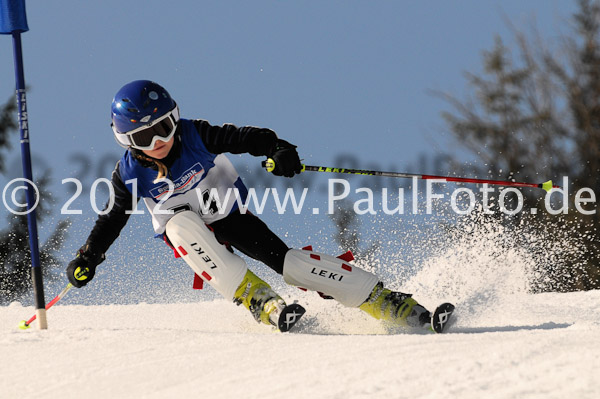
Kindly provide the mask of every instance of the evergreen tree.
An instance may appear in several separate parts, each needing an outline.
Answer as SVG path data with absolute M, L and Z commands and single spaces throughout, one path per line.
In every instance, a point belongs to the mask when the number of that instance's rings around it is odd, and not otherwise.
M 596 234 L 600 223 L 597 202 L 587 204 L 582 208 L 594 214 L 586 215 L 575 211 L 574 203 L 575 193 L 585 187 L 600 194 L 600 5 L 598 1 L 579 0 L 572 37 L 566 37 L 554 51 L 536 34 L 532 38 L 523 32 L 515 31 L 517 50 L 516 60 L 501 38 L 497 36 L 494 48 L 483 55 L 484 75 L 466 74 L 474 96 L 463 101 L 451 95 L 444 96 L 455 111 L 442 114 L 459 142 L 479 156 L 485 166 L 478 171 L 482 176 L 491 174 L 494 178 L 537 181 L 541 176 L 556 179 L 563 176 L 569 176 L 569 213 L 560 217 L 552 216 L 545 212 L 544 199 L 537 190 L 524 190 L 525 211 L 506 223 L 517 221 L 534 229 L 550 230 L 557 242 L 573 231 L 581 237 L 585 237 L 584 244 L 566 263 L 541 265 L 544 282 L 539 289 L 562 290 L 600 288 L 600 265 L 598 259 L 600 248 Z M 541 211 L 534 216 L 528 210 L 533 207 Z
M 16 108 L 16 101 L 9 101 L 5 104 L 4 104 L 0 110 L 0 173 L 3 173 L 5 170 L 4 159 L 4 154 L 2 154 L 2 149 L 6 148 L 9 149 L 12 147 L 10 145 L 9 134 L 14 131 L 18 128 L 15 118 Z
M 31 258 L 27 220 L 27 216 L 11 214 L 8 217 L 8 227 L 0 232 L 0 305 L 5 305 L 13 301 L 23 299 L 32 290 L 31 271 Z M 66 230 L 69 224 L 68 220 L 62 220 L 57 225 L 54 231 L 40 248 L 40 260 L 45 284 L 59 278 L 55 272 L 58 266 L 62 268 L 61 262 L 56 258 L 56 253 L 63 245 L 66 235 Z M 10 148 L 10 133 L 17 131 L 15 101 L 8 101 L 0 111 L 0 149 Z M 49 172 L 48 171 L 35 183 L 40 191 L 41 198 L 36 213 L 38 223 L 51 213 L 52 206 L 54 202 L 50 193 L 45 189 L 49 180 Z M 4 156 L 0 160 L 0 171 L 4 171 Z M 23 203 L 25 198 L 21 198 L 19 202 Z
M 380 242 L 373 242 L 367 247 L 361 247 L 361 237 L 360 230 L 361 224 L 356 213 L 353 208 L 353 204 L 349 201 L 342 201 L 337 207 L 336 211 L 333 214 L 329 215 L 330 219 L 336 227 L 338 233 L 333 237 L 342 250 L 348 250 L 362 258 L 370 258 L 380 247 Z

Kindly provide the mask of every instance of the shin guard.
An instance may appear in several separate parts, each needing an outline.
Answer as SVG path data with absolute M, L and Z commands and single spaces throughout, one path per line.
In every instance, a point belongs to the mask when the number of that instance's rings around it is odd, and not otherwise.
M 205 225 L 199 215 L 190 211 L 185 211 L 177 214 L 170 219 L 166 226 L 166 233 L 173 246 L 195 273 L 208 283 L 227 300 L 233 300 L 236 290 L 240 285 L 246 274 L 247 268 L 246 262 L 240 257 L 228 251 L 226 247 L 218 242 L 212 231 Z
M 332 297 L 345 306 L 350 307 L 359 307 L 367 299 L 378 282 L 378 278 L 373 274 L 363 270 L 354 265 L 350 265 L 342 259 L 327 255 L 305 250 L 290 249 L 285 256 L 283 272 L 283 276 L 286 283 L 306 289 L 317 291 Z

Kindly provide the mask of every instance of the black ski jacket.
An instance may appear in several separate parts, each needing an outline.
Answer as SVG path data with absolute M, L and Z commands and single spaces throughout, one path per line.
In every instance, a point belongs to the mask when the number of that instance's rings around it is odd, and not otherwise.
M 247 126 L 239 128 L 231 124 L 226 124 L 222 126 L 214 126 L 203 120 L 194 120 L 194 124 L 205 146 L 210 152 L 217 154 L 229 152 L 235 154 L 248 153 L 255 156 L 270 156 L 274 149 L 277 141 L 277 135 L 270 129 Z M 118 236 L 128 220 L 130 215 L 127 211 L 132 211 L 139 198 L 132 199 L 132 194 L 126 186 L 121 177 L 118 162 L 113 171 L 111 180 L 114 191 L 114 205 L 107 214 L 99 216 L 85 244 L 81 249 L 89 256 L 96 258 L 106 252 Z M 161 160 L 169 168 L 181 153 L 181 135 L 176 131 L 174 145 L 167 157 Z M 156 169 L 156 164 L 137 160 L 144 166 Z M 139 151 L 131 148 L 127 151 Z

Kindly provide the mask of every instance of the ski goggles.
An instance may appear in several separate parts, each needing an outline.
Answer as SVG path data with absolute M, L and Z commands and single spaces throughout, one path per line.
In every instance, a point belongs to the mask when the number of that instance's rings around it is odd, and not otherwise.
M 174 136 L 179 118 L 179 110 L 177 105 L 174 109 L 157 119 L 144 126 L 135 129 L 125 133 L 118 132 L 114 124 L 111 124 L 115 137 L 118 143 L 125 148 L 130 147 L 142 150 L 152 150 L 157 140 L 167 142 Z

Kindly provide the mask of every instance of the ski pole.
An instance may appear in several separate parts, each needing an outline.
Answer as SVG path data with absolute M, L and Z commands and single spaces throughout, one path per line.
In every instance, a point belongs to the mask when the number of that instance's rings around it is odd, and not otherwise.
M 351 169 L 304 165 L 303 163 L 301 172 L 307 171 L 337 173 L 349 174 L 401 178 L 415 178 L 425 180 L 438 180 L 447 182 L 451 182 L 487 184 L 517 187 L 524 187 L 541 188 L 548 192 L 554 188 L 559 188 L 561 186 L 553 185 L 552 180 L 547 181 L 543 183 L 529 183 L 508 181 L 458 177 L 454 177 L 430 175 L 379 171 L 359 169 Z M 267 161 L 263 161 L 262 165 L 268 172 L 272 172 L 275 168 L 275 163 L 270 157 Z
M 45 309 L 47 310 L 50 308 L 64 296 L 73 286 L 71 283 L 68 283 L 66 287 L 51 301 L 46 305 Z M 19 328 L 22 329 L 28 329 L 30 325 L 36 318 L 36 314 L 35 314 L 28 320 L 22 320 L 19 324 Z

